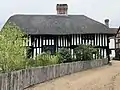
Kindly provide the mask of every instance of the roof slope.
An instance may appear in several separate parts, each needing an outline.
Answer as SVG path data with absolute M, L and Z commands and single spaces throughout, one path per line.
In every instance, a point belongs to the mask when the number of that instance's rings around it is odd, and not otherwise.
M 111 33 L 117 34 L 117 32 L 119 28 L 110 28 Z
M 103 24 L 98 22 L 83 15 L 70 15 L 66 16 L 50 15 L 15 15 L 11 17 L 10 17 L 8 21 L 16 23 L 22 30 L 28 34 L 51 34 L 55 35 L 60 34 L 74 34 L 91 33 L 110 33 L 109 30 L 109 28 Z

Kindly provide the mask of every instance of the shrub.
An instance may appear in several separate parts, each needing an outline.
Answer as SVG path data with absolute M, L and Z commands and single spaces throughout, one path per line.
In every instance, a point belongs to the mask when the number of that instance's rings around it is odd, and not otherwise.
M 0 68 L 2 72 L 7 72 L 21 69 L 26 68 L 26 54 L 25 56 L 26 51 L 26 47 L 25 47 L 22 45 L 23 41 L 23 40 L 27 40 L 27 37 L 22 31 L 19 27 L 12 23 L 8 22 L 2 29 L 0 33 Z
M 53 64 L 58 64 L 59 58 L 57 55 L 52 55 L 50 61 L 51 66 Z
M 26 59 L 27 63 L 27 68 L 36 67 L 36 61 L 32 58 L 28 58 L 30 59 Z
M 64 48 L 60 49 L 60 50 L 57 54 L 57 55 L 59 59 L 59 63 L 63 63 L 70 62 L 72 61 L 72 57 L 70 53 L 70 50 L 66 48 Z
M 45 66 L 55 64 L 59 63 L 58 62 L 58 56 L 54 55 L 52 55 L 49 53 L 44 52 L 44 53 L 37 55 L 35 59 L 35 66 Z
M 82 60 L 92 60 L 93 58 L 93 54 L 96 54 L 99 58 L 99 53 L 98 49 L 94 48 L 92 47 L 94 46 L 88 45 L 79 45 L 78 47 L 74 49 L 74 52 L 76 56 L 76 59 L 77 61 Z

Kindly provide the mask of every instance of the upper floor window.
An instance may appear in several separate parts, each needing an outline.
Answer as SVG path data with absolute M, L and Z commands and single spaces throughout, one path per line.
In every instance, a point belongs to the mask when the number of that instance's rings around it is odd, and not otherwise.
M 95 36 L 93 35 L 82 34 L 81 36 L 82 40 L 94 40 Z

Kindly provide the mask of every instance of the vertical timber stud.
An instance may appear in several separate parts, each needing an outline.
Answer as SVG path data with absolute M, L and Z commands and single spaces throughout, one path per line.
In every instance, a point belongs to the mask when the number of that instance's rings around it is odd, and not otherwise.
M 59 48 L 58 42 L 59 44 L 58 36 L 56 36 L 56 50 L 58 53 L 58 46 Z
M 104 36 L 104 46 L 105 46 L 104 51 L 105 59 L 106 57 L 106 46 L 105 37 L 105 33 Z
M 78 42 L 77 38 L 78 40 L 77 36 L 78 36 L 76 33 L 76 45 L 78 45 L 77 40 Z
M 116 35 L 114 40 L 115 46 L 115 59 L 116 57 Z
M 70 53 L 72 54 L 71 50 L 72 40 L 72 35 L 70 35 L 69 39 L 70 37 Z
M 64 47 L 64 36 L 62 36 L 62 47 Z
M 87 38 L 87 44 L 91 45 L 90 44 L 90 35 L 88 35 Z
M 103 41 L 103 58 L 105 58 L 104 51 L 105 50 L 104 45 L 104 35 L 103 33 L 103 38 L 102 43 Z
M 84 36 L 84 43 L 86 46 L 87 35 L 86 33 Z
M 100 51 L 100 34 L 98 34 L 98 41 L 99 51 L 99 55 L 101 56 Z M 100 56 L 99 58 L 97 59 L 100 59 Z
M 50 38 L 51 44 L 52 45 L 53 45 L 52 41 L 52 37 Z
M 32 35 L 30 36 L 31 40 L 31 44 L 30 42 L 31 46 L 31 48 L 30 46 L 31 50 L 31 58 L 33 58 L 33 44 Z
M 35 35 L 35 49 L 36 53 L 35 51 L 35 55 L 34 58 L 37 54 L 37 37 Z
M 62 48 L 62 37 L 60 35 L 60 48 Z
M 90 40 L 90 44 L 93 45 L 92 41 L 93 39 L 92 40 L 92 35 L 89 36 Z
M 43 52 L 43 36 L 41 36 L 41 48 L 42 48 L 41 52 Z
M 95 47 L 95 35 L 93 35 L 93 41 L 94 39 L 93 44 Z
M 38 37 L 40 38 L 40 53 L 42 53 L 42 36 Z
M 80 34 L 78 35 L 79 39 L 79 46 L 81 43 L 81 35 Z
M 97 43 L 99 51 L 99 55 L 100 54 L 100 50 L 99 41 L 99 34 L 97 34 Z M 99 59 L 99 57 L 96 58 Z
M 37 54 L 36 54 L 37 56 L 39 52 L 38 43 L 38 37 L 39 39 L 38 34 L 36 38 L 37 38 L 37 46 L 36 44 L 37 48 L 36 47 Z
M 66 36 L 64 36 L 64 46 L 66 49 Z
M 74 59 L 74 55 L 73 49 L 74 45 L 74 33 L 72 36 L 72 41 L 73 39 L 72 44 L 73 47 L 72 48 L 72 53 L 73 55 L 72 55 Z
M 95 36 L 96 40 L 95 44 L 97 47 L 97 33 Z M 96 55 L 96 60 L 97 58 L 97 53 Z
M 101 55 L 102 57 L 101 52 L 101 34 L 99 34 L 99 40 L 100 52 L 100 58 L 101 60 Z
M 33 57 L 34 59 L 35 51 L 35 38 L 33 34 Z
M 39 54 L 41 53 L 40 50 L 40 35 L 38 38 L 38 42 Z
M 78 45 L 77 41 L 78 41 L 77 35 L 78 37 L 77 33 L 75 36 L 76 40 L 76 46 Z M 75 52 L 74 55 L 74 56 L 76 60 Z M 73 48 L 73 53 L 75 51 Z M 75 47 L 75 48 L 76 48 L 77 47 Z
M 83 33 L 81 36 L 81 44 L 83 44 Z
M 110 54 L 109 43 L 109 36 L 107 34 L 107 45 L 108 51 L 107 49 L 108 53 L 108 64 L 110 61 Z
M 94 44 L 96 47 L 96 33 L 94 37 L 95 37 L 94 41 L 95 39 Z M 96 58 L 96 53 L 95 55 L 95 60 Z
M 104 37 L 102 33 L 101 37 L 102 49 L 102 53 L 104 59 L 104 48 L 103 41 L 103 37 Z
M 66 48 L 66 37 L 65 35 L 63 39 L 64 41 L 64 48 Z
M 56 52 L 58 45 L 57 47 L 58 43 L 57 40 L 57 36 L 53 36 L 54 44 L 54 53 Z
M 60 42 L 60 49 L 61 47 L 61 36 L 59 36 Z

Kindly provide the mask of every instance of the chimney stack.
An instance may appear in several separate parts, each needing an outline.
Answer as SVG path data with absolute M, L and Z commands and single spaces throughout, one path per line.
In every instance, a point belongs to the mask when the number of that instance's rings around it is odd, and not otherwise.
M 67 15 L 68 7 L 68 5 L 66 4 L 57 4 L 56 8 L 57 12 L 57 15 Z
M 105 19 L 105 25 L 109 27 L 109 19 Z

